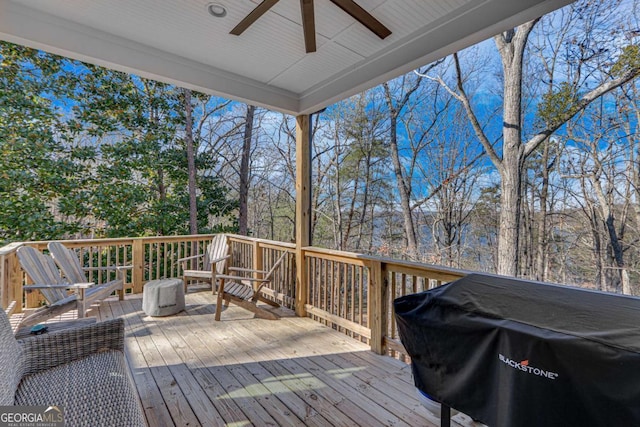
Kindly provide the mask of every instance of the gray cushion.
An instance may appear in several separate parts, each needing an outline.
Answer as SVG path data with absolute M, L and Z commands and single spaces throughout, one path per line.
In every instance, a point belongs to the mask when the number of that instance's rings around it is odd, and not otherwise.
M 64 417 L 67 426 L 144 426 L 145 422 L 138 398 L 132 385 L 123 352 L 111 350 L 102 352 L 35 374 L 26 376 L 19 385 L 15 397 L 15 405 L 55 405 L 64 407 Z
M 143 302 L 142 307 L 144 312 L 150 316 L 166 316 L 178 313 L 185 308 L 185 303 L 183 282 L 179 279 L 161 279 L 151 281 L 146 283 L 143 289 Z
M 2 308 L 0 308 L 0 405 L 12 405 L 14 401 L 14 395 L 22 374 L 21 370 L 23 358 L 21 349 L 14 337 L 9 320 Z

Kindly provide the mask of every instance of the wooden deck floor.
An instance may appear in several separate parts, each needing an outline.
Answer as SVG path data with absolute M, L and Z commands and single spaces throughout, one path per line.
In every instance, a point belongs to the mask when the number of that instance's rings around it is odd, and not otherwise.
M 372 353 L 367 346 L 310 319 L 289 317 L 276 321 L 254 319 L 252 314 L 232 305 L 226 309 L 220 322 L 214 321 L 215 299 L 209 292 L 193 292 L 186 295 L 187 309 L 178 315 L 162 318 L 147 317 L 141 310 L 141 296 L 131 296 L 122 302 L 115 300 L 104 302 L 92 312 L 101 320 L 122 316 L 126 323 L 126 346 L 127 358 L 150 426 L 378 426 L 439 426 L 439 419 L 422 407 L 416 399 L 409 366 L 399 361 Z M 458 414 L 451 425 L 474 425 L 468 418 Z

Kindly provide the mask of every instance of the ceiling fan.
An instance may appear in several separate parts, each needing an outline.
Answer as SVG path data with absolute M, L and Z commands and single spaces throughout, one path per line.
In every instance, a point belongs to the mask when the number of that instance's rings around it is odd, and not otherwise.
M 352 0 L 329 0 L 332 2 L 375 34 L 381 39 L 384 39 L 391 34 L 390 30 L 368 12 Z M 316 52 L 316 37 L 314 11 L 314 0 L 300 0 L 305 46 L 307 53 Z M 265 13 L 275 5 L 280 0 L 264 0 L 238 24 L 231 30 L 230 34 L 239 36 Z

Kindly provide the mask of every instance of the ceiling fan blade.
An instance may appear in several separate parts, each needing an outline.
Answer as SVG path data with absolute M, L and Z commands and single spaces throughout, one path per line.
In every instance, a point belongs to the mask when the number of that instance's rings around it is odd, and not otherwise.
M 229 33 L 235 35 L 240 35 L 250 26 L 277 3 L 280 0 L 264 0 L 238 24 Z
M 302 20 L 306 52 L 311 53 L 316 51 L 316 34 L 315 29 L 314 6 L 314 0 L 300 0 L 302 16 Z
M 364 9 L 352 0 L 331 0 L 331 2 L 335 4 L 378 36 L 379 38 L 384 39 L 391 34 L 391 31 L 379 21 Z

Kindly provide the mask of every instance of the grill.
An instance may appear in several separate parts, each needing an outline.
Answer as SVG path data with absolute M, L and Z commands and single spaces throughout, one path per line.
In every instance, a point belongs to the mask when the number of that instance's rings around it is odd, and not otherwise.
M 436 400 L 490 426 L 538 427 L 543 426 L 640 426 L 640 298 L 611 294 L 575 288 L 487 275 L 473 274 L 433 290 L 397 298 L 394 303 L 400 337 L 412 361 L 412 368 L 416 387 Z

